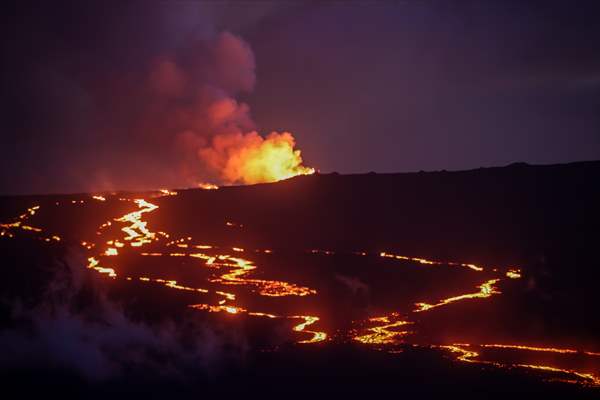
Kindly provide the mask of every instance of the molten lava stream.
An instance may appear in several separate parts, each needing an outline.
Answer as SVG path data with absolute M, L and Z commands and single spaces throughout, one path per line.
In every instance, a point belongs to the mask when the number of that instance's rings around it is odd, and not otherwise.
M 465 300 L 479 298 L 486 298 L 490 297 L 495 294 L 499 294 L 501 293 L 495 286 L 499 281 L 499 279 L 491 279 L 478 286 L 479 290 L 478 292 L 464 294 L 443 299 L 434 304 L 432 304 L 421 302 L 415 304 L 417 308 L 413 312 L 421 312 L 426 311 L 460 301 Z
M 502 368 L 516 368 L 535 371 L 544 374 L 549 374 L 549 380 L 553 380 L 593 386 L 600 386 L 600 355 L 596 353 L 565 348 L 550 348 L 534 346 L 503 344 L 452 344 L 438 347 L 449 351 L 456 356 L 457 361 L 482 364 Z M 569 360 L 564 357 L 577 357 L 581 360 Z M 583 363 L 580 358 L 589 358 Z M 594 362 L 595 366 L 591 366 L 590 359 Z M 549 359 L 547 354 L 554 355 Z M 581 369 L 580 365 L 587 366 Z M 491 348 L 494 352 L 488 352 Z M 580 366 L 572 366 L 576 363 Z
M 414 323 L 400 318 L 400 314 L 393 313 L 388 316 L 370 318 L 368 322 L 374 322 L 379 324 L 367 329 L 368 333 L 356 336 L 353 339 L 364 344 L 377 345 L 397 344 L 403 340 L 401 339 L 413 332 L 402 329 L 407 325 L 413 324 Z
M 327 338 L 327 334 L 325 332 L 308 330 L 306 327 L 313 324 L 318 321 L 319 321 L 319 317 L 313 316 L 293 316 L 289 318 L 301 318 L 305 321 L 295 326 L 294 326 L 293 330 L 297 332 L 302 332 L 309 333 L 313 335 L 310 339 L 300 341 L 299 343 L 314 343 L 318 342 L 323 341 Z
M 41 206 L 37 205 L 27 209 L 27 211 L 14 219 L 17 221 L 10 223 L 0 223 L 0 237 L 14 238 L 12 230 L 17 229 L 34 233 L 35 234 L 40 234 L 44 231 L 40 228 L 25 224 L 24 222 L 28 220 L 31 216 L 35 215 Z M 57 235 L 52 235 L 48 236 L 38 236 L 38 239 L 42 240 L 46 242 L 58 242 L 62 239 Z
M 184 253 L 184 252 L 159 253 L 161 252 L 139 253 L 141 256 L 187 257 L 202 259 L 206 267 L 230 270 L 214 277 L 209 281 L 223 285 L 239 285 L 257 288 L 259 296 L 281 297 L 281 296 L 304 296 L 317 293 L 315 290 L 292 283 L 250 278 L 247 276 L 258 268 L 250 260 L 228 254 Z M 238 305 L 226 304 L 228 301 L 234 301 L 236 297 L 234 294 L 218 290 L 215 293 L 225 298 L 215 305 L 201 303 L 189 307 L 210 312 L 225 312 L 229 314 L 248 313 L 249 315 L 258 317 L 301 319 L 303 321 L 293 327 L 293 331 L 312 335 L 310 338 L 299 341 L 299 343 L 314 343 L 326 340 L 327 333 L 306 328 L 314 324 L 320 319 L 316 316 L 281 316 L 267 313 L 251 312 Z M 117 219 L 115 221 L 129 224 L 121 229 L 128 235 L 123 238 L 131 247 L 138 248 L 158 239 L 156 234 L 147 228 L 147 222 L 142 219 L 144 214 L 155 210 L 159 207 L 142 199 L 133 200 L 139 209 Z M 155 282 L 176 290 L 194 291 L 208 294 L 208 289 L 184 286 L 171 279 L 140 277 L 138 279 L 143 282 Z M 191 237 L 167 242 L 166 247 L 176 245 L 180 250 L 195 249 L 211 250 L 215 248 L 209 245 L 192 245 L 184 242 L 192 239 Z M 112 268 L 100 267 L 98 259 L 90 257 L 88 267 L 116 278 L 116 272 Z M 103 256 L 118 256 L 117 247 L 122 247 L 122 243 L 115 239 L 107 241 L 109 245 L 121 243 L 121 246 L 109 247 L 104 251 Z M 161 190 L 161 195 L 176 195 L 176 192 Z M 232 250 L 239 253 L 245 250 L 240 248 L 232 248 Z M 169 237 L 167 233 L 162 233 L 162 236 Z
M 114 266 L 103 265 L 119 258 L 123 249 L 144 256 L 192 257 L 201 260 L 205 266 L 219 271 L 210 278 L 209 283 L 225 286 L 235 285 L 248 287 L 255 295 L 270 297 L 293 296 L 300 297 L 317 294 L 314 289 L 287 282 L 252 278 L 251 276 L 258 268 L 252 261 L 238 256 L 250 252 L 240 248 L 230 248 L 237 255 L 227 254 L 213 246 L 190 244 L 191 236 L 161 244 L 160 239 L 168 239 L 170 235 L 165 232 L 152 232 L 143 217 L 159 207 L 143 199 L 121 199 L 134 202 L 138 209 L 112 220 L 126 225 L 120 229 L 126 236 L 108 239 L 104 237 L 115 230 L 112 221 L 107 221 L 98 228 L 97 235 L 104 240 L 80 242 L 88 252 L 88 267 L 112 278 L 118 277 Z M 477 344 L 421 345 L 425 347 L 440 348 L 451 353 L 458 362 L 476 363 L 501 368 L 515 368 L 533 371 L 551 379 L 600 386 L 600 353 L 573 349 L 511 344 L 492 344 Z M 314 328 L 321 319 L 313 315 L 289 315 L 252 311 L 239 304 L 235 294 L 220 290 L 200 288 L 182 284 L 173 279 L 161 278 L 152 278 L 141 276 L 138 281 L 160 284 L 170 289 L 205 294 L 212 292 L 222 298 L 215 304 L 193 304 L 189 307 L 210 312 L 221 312 L 232 315 L 245 314 L 252 317 L 295 320 L 291 331 L 303 336 L 297 343 L 315 343 L 327 340 L 327 333 Z M 355 341 L 369 345 L 384 346 L 389 350 L 392 345 L 403 343 L 408 335 L 418 336 L 418 325 L 397 313 L 387 315 L 369 319 L 363 332 L 352 337 Z M 487 298 L 500 294 L 497 285 L 501 278 L 521 279 L 521 271 L 517 268 L 508 268 L 505 272 L 480 284 L 477 290 L 439 300 L 431 303 L 419 302 L 413 312 L 420 313 L 459 302 Z M 40 210 L 40 206 L 34 206 L 8 223 L 0 224 L 0 236 L 13 237 L 15 232 L 26 231 L 45 241 L 60 241 L 59 236 L 44 236 L 43 229 L 25 223 Z M 472 264 L 436 261 L 381 252 L 381 257 L 414 262 L 425 265 L 447 265 L 465 267 L 480 273 L 484 268 Z M 139 252 L 139 248 L 151 243 L 166 251 Z M 174 196 L 178 193 L 164 189 L 153 197 Z M 329 256 L 335 253 L 330 250 L 311 250 L 315 254 Z M 106 202 L 106 196 L 94 195 L 92 200 Z M 177 246 L 178 252 L 167 252 L 166 248 L 173 245 Z M 72 200 L 69 204 L 86 204 L 84 200 Z M 303 168 L 296 169 L 294 173 L 311 173 Z M 207 250 L 210 254 L 194 253 L 199 250 Z M 367 253 L 358 252 L 362 257 Z M 288 171 L 280 175 L 285 177 Z
M 229 255 L 219 255 L 215 258 L 211 258 L 206 261 L 206 265 L 216 267 L 227 267 L 232 268 L 232 270 L 212 279 L 211 282 L 218 283 L 225 285 L 241 285 L 255 287 L 258 289 L 260 295 L 273 297 L 292 296 L 305 296 L 317 293 L 316 291 L 307 287 L 299 286 L 295 284 L 282 281 L 267 280 L 248 278 L 248 275 L 257 268 L 251 261 L 238 257 L 232 257 Z
M 320 331 L 306 329 L 306 327 L 316 323 L 321 318 L 314 316 L 299 316 L 295 315 L 291 316 L 279 315 L 269 313 L 249 311 L 239 306 L 223 305 L 193 304 L 188 307 L 212 312 L 225 312 L 231 314 L 247 313 L 250 316 L 271 318 L 272 319 L 300 319 L 304 321 L 291 328 L 296 332 L 306 333 L 312 336 L 308 339 L 301 340 L 296 343 L 303 344 L 322 342 L 327 339 L 327 333 Z
M 484 270 L 484 268 L 473 264 L 454 262 L 446 262 L 430 260 L 424 258 L 412 257 L 400 255 L 393 254 L 385 252 L 381 252 L 379 255 L 382 257 L 400 260 L 411 261 L 416 262 L 420 264 L 431 265 L 445 265 L 465 267 L 475 271 L 480 272 Z
M 257 288 L 259 295 L 272 297 L 289 296 L 304 296 L 317 293 L 312 289 L 286 282 L 248 278 L 248 274 L 258 268 L 249 260 L 225 254 L 210 256 L 195 252 L 189 256 L 204 259 L 206 264 L 231 270 L 214 278 L 213 282 L 225 285 L 243 285 Z M 147 228 L 147 221 L 143 221 L 143 215 L 156 210 L 158 206 L 143 199 L 132 200 L 137 205 L 138 209 L 113 220 L 127 225 L 120 229 L 126 234 L 121 241 L 117 238 L 103 241 L 109 246 L 97 254 L 89 256 L 87 267 L 115 279 L 118 275 L 114 268 L 101 265 L 100 259 L 118 259 L 120 249 L 128 242 L 133 250 L 160 239 L 156 233 Z M 267 313 L 251 312 L 237 305 L 224 304 L 228 301 L 235 301 L 236 297 L 233 293 L 216 290 L 215 293 L 223 298 L 218 305 L 200 304 L 190 305 L 190 307 L 215 312 L 225 312 L 230 314 L 247 313 L 252 316 L 273 318 L 298 319 L 303 321 L 293 326 L 293 331 L 311 335 L 308 339 L 299 340 L 299 343 L 313 343 L 323 341 L 328 337 L 325 332 L 307 329 L 318 321 L 320 317 L 304 315 L 281 316 Z M 39 210 L 39 205 L 29 209 L 14 222 L 0 225 L 2 236 L 13 237 L 11 230 L 18 229 L 40 233 L 42 229 L 23 224 L 23 222 Z M 142 277 L 136 278 L 142 282 L 152 282 L 161 284 L 172 289 L 208 294 L 208 289 L 185 286 L 172 279 Z M 81 245 L 88 251 L 97 248 L 101 248 L 102 242 L 81 241 Z M 102 237 L 107 233 L 106 229 L 112 226 L 111 220 L 98 227 L 97 234 Z M 156 197 L 176 195 L 178 193 L 162 189 Z M 294 173 L 311 173 L 315 171 L 300 166 Z M 106 196 L 94 195 L 92 199 L 105 202 Z M 212 249 L 214 246 L 196 245 L 196 249 Z M 187 253 L 166 253 L 171 256 L 188 256 Z M 177 246 L 181 248 L 188 248 L 188 245 L 178 241 Z M 164 255 L 154 251 L 153 253 L 140 253 L 140 255 Z M 60 240 L 59 236 L 52 236 L 46 240 Z M 72 200 L 73 204 L 83 204 L 83 201 Z M 167 233 L 159 232 L 162 237 L 170 237 Z M 243 252 L 243 249 L 233 248 L 237 252 Z M 132 201 L 123 198 L 122 201 Z M 127 280 L 134 279 L 127 276 Z
M 238 285 L 256 287 L 260 296 L 276 297 L 289 296 L 297 296 L 301 297 L 317 293 L 315 290 L 288 282 L 248 278 L 247 275 L 258 268 L 250 261 L 239 257 L 223 254 L 213 256 L 201 253 L 193 253 L 189 256 L 205 260 L 205 265 L 211 268 L 226 268 L 231 270 L 213 278 L 211 282 L 226 285 Z M 193 305 L 194 308 L 217 312 L 224 311 L 233 314 L 246 312 L 251 316 L 274 318 L 300 319 L 304 321 L 291 328 L 296 332 L 311 334 L 311 338 L 299 341 L 298 343 L 314 343 L 326 340 L 327 336 L 326 332 L 306 329 L 318 321 L 320 317 L 307 315 L 296 315 L 288 316 L 262 312 L 248 311 L 243 308 L 224 305 L 215 306 L 203 305 Z M 243 252 L 244 249 L 233 248 L 237 252 Z
M 118 219 L 115 221 L 131 223 L 130 225 L 122 228 L 122 231 L 128 234 L 124 239 L 125 241 L 129 241 L 131 246 L 136 247 L 141 247 L 143 244 L 150 243 L 156 238 L 156 234 L 147 229 L 147 222 L 142 220 L 142 214 L 151 212 L 157 209 L 157 205 L 148 202 L 143 199 L 137 199 L 133 201 L 138 205 L 139 210 L 129 213 Z

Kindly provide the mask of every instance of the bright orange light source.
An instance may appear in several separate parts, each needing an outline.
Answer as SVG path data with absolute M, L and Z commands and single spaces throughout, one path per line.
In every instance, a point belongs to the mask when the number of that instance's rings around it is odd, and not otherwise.
M 287 132 L 280 133 L 274 132 L 264 138 L 256 132 L 250 132 L 245 134 L 220 135 L 214 138 L 212 146 L 199 151 L 199 155 L 206 163 L 210 167 L 216 171 L 220 171 L 221 178 L 224 182 L 233 183 L 251 184 L 277 181 L 287 179 L 299 175 L 307 175 L 315 173 L 315 169 L 304 166 L 300 150 L 295 150 L 295 140 L 292 134 Z

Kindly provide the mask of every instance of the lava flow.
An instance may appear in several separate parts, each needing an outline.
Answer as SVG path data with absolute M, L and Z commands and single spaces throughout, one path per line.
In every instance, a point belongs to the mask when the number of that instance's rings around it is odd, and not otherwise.
M 547 372 L 552 374 L 549 380 L 561 381 L 568 383 L 581 383 L 585 385 L 600 386 L 600 379 L 597 366 L 594 372 L 577 370 L 566 367 L 561 367 L 557 365 L 549 365 L 534 363 L 520 362 L 516 360 L 500 361 L 483 357 L 483 352 L 487 349 L 497 349 L 518 351 L 517 357 L 529 353 L 536 355 L 540 353 L 556 353 L 562 355 L 578 355 L 588 358 L 592 358 L 600 356 L 600 354 L 586 351 L 579 351 L 572 349 L 549 348 L 533 346 L 519 345 L 495 344 L 481 344 L 477 345 L 465 344 L 454 344 L 450 345 L 437 346 L 440 348 L 447 350 L 456 355 L 456 359 L 462 362 L 482 364 L 500 368 L 516 368 L 541 371 Z M 560 359 L 556 361 L 560 365 Z M 472 349 L 477 347 L 477 351 Z
M 314 289 L 282 281 L 249 278 L 248 275 L 258 268 L 249 260 L 227 254 L 216 254 L 212 255 L 194 252 L 189 253 L 185 252 L 140 252 L 139 255 L 144 256 L 188 257 L 202 260 L 207 267 L 220 269 L 224 268 L 230 270 L 209 279 L 208 283 L 215 283 L 223 285 L 235 285 L 256 288 L 259 295 L 271 297 L 292 296 L 304 296 L 317 294 Z M 117 247 L 123 247 L 128 241 L 131 247 L 138 248 L 171 236 L 164 232 L 153 232 L 147 226 L 148 222 L 143 219 L 144 214 L 152 212 L 159 208 L 157 205 L 143 199 L 133 199 L 138 209 L 113 220 L 117 222 L 126 224 L 120 230 L 127 235 L 122 238 L 112 238 L 105 243 L 109 245 L 103 253 L 88 258 L 88 267 L 113 278 L 118 277 L 114 268 L 100 265 L 99 257 L 109 257 L 113 258 L 119 254 Z M 190 305 L 191 308 L 213 312 L 225 312 L 230 314 L 247 313 L 256 316 L 268 316 L 274 318 L 299 319 L 304 321 L 293 327 L 293 331 L 312 335 L 309 339 L 301 340 L 298 343 L 312 343 L 325 340 L 327 336 L 326 332 L 304 329 L 320 320 L 318 316 L 276 315 L 257 311 L 251 312 L 240 306 L 226 303 L 236 300 L 236 294 L 216 289 L 211 291 L 223 299 L 216 304 L 203 303 Z M 204 294 L 211 293 L 209 289 L 194 287 L 178 284 L 176 280 L 167 278 L 153 278 L 143 276 L 136 278 L 142 282 L 157 283 L 173 289 Z M 186 240 L 191 240 L 191 237 L 165 242 L 164 247 L 175 245 L 181 249 L 198 249 L 209 250 L 215 247 L 210 245 L 189 245 Z M 156 197 L 177 196 L 177 192 L 162 189 Z M 110 220 L 99 228 L 99 232 L 104 228 L 111 226 Z M 85 242 L 84 246 L 88 250 L 95 247 Z M 244 249 L 233 247 L 233 252 L 243 252 Z M 128 281 L 133 277 L 126 277 Z
M 226 285 L 251 285 L 257 287 L 260 295 L 277 297 L 294 295 L 295 296 L 304 296 L 316 294 L 316 290 L 282 281 L 265 280 L 248 278 L 246 276 L 258 267 L 252 265 L 252 261 L 237 257 L 231 257 L 227 255 L 219 255 L 216 259 L 224 262 L 215 261 L 214 257 L 207 260 L 207 265 L 233 267 L 232 271 L 213 279 L 212 282 L 217 282 Z M 233 248 L 234 251 L 239 251 L 239 248 Z
M 159 207 L 142 199 L 137 199 L 133 201 L 139 206 L 140 210 L 129 213 L 115 221 L 122 222 L 128 222 L 131 224 L 121 229 L 129 235 L 124 238 L 125 241 L 130 241 L 131 246 L 139 247 L 146 243 L 150 243 L 155 238 L 155 234 L 147 229 L 146 222 L 142 220 L 142 214 L 154 211 L 154 210 Z
M 388 344 L 397 343 L 399 339 L 411 333 L 410 331 L 404 330 L 396 330 L 395 328 L 403 327 L 412 324 L 412 322 L 401 319 L 399 315 L 394 313 L 389 316 L 375 317 L 369 319 L 369 322 L 374 322 L 380 324 L 368 329 L 368 333 L 353 337 L 356 341 L 367 344 Z M 391 319 L 395 319 L 394 323 Z
M 467 299 L 482 298 L 486 298 L 496 294 L 502 293 L 496 289 L 494 285 L 500 280 L 498 279 L 491 279 L 481 284 L 478 292 L 465 294 L 460 295 L 441 300 L 434 304 L 430 304 L 422 302 L 416 304 L 417 308 L 414 312 L 420 312 L 429 310 L 438 307 L 450 304 L 451 303 Z
M 111 205 L 134 205 L 134 209 L 105 221 L 93 229 L 93 239 L 71 238 L 65 240 L 78 243 L 86 254 L 87 267 L 109 278 L 159 286 L 194 298 L 186 305 L 191 309 L 206 313 L 220 313 L 229 318 L 261 318 L 267 321 L 279 321 L 296 343 L 308 345 L 329 340 L 347 340 L 382 351 L 399 352 L 405 346 L 418 347 L 442 351 L 459 362 L 485 365 L 494 368 L 512 368 L 535 371 L 545 379 L 600 386 L 600 353 L 575 349 L 571 346 L 555 347 L 505 343 L 430 343 L 420 335 L 422 316 L 436 317 L 438 309 L 453 307 L 466 302 L 484 302 L 493 296 L 504 296 L 509 284 L 518 285 L 523 273 L 517 267 L 493 268 L 455 261 L 439 261 L 384 252 L 372 253 L 361 251 L 347 252 L 343 257 L 352 257 L 357 265 L 369 265 L 371 274 L 389 270 L 390 260 L 396 260 L 401 268 L 390 268 L 400 274 L 405 266 L 421 266 L 425 268 L 410 268 L 410 274 L 433 273 L 439 269 L 467 275 L 480 284 L 473 290 L 473 284 L 457 283 L 455 295 L 444 298 L 434 292 L 415 295 L 400 308 L 385 305 L 359 310 L 361 316 L 356 322 L 347 324 L 332 335 L 321 328 L 335 329 L 335 324 L 322 316 L 342 312 L 348 305 L 336 303 L 336 296 L 326 296 L 319 285 L 323 276 L 300 283 L 289 282 L 283 279 L 268 279 L 265 274 L 285 274 L 287 270 L 268 269 L 269 263 L 286 263 L 276 249 L 256 249 L 195 242 L 193 237 L 181 232 L 166 232 L 149 228 L 148 215 L 156 215 L 160 202 L 179 196 L 175 191 L 163 189 L 145 198 L 128 198 L 105 194 L 64 202 L 68 206 L 87 207 L 88 203 L 111 211 Z M 45 233 L 47 229 L 31 222 L 43 209 L 37 204 L 7 223 L 0 224 L 0 238 L 14 238 L 16 234 L 30 235 L 51 244 L 63 240 L 58 235 Z M 287 178 L 291 170 L 295 174 L 315 172 L 292 162 L 287 171 L 264 172 L 260 155 L 250 153 L 249 158 L 259 157 L 253 165 L 255 175 L 265 179 Z M 341 268 L 335 260 L 341 255 L 337 250 L 310 249 L 300 251 L 298 257 L 308 257 L 321 262 L 330 262 L 331 268 Z M 378 290 L 377 284 L 367 285 L 357 278 L 337 279 L 360 289 L 353 292 L 355 296 Z M 225 219 L 221 225 L 228 234 L 235 235 L 249 228 L 244 224 Z M 267 157 L 279 157 L 279 145 L 263 144 L 256 151 L 266 151 Z M 141 269 L 132 270 L 125 265 L 130 259 L 144 260 Z M 169 266 L 185 269 L 185 274 L 177 275 Z M 63 203 L 55 202 L 56 209 L 62 211 Z M 423 298 L 435 298 L 432 302 L 417 301 Z M 315 308 L 323 313 L 304 312 Z M 218 188 L 206 184 L 205 190 Z M 319 274 L 331 273 L 321 268 Z

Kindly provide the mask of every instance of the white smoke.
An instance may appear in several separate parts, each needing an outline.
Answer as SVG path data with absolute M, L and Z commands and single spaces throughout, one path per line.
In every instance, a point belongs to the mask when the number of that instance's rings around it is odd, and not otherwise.
M 140 370 L 160 376 L 185 379 L 189 373 L 207 373 L 209 366 L 213 374 L 227 356 L 238 358 L 246 349 L 243 339 L 234 334 L 217 334 L 206 326 L 191 319 L 181 322 L 167 322 L 155 323 L 135 321 L 128 317 L 119 305 L 109 300 L 99 287 L 90 272 L 84 269 L 84 261 L 78 257 L 70 257 L 68 262 L 59 262 L 51 268 L 57 272 L 47 286 L 44 294 L 38 303 L 32 306 L 25 306 L 23 301 L 13 301 L 10 319 L 13 323 L 9 329 L 0 330 L 0 369 L 10 369 L 55 368 L 70 371 L 90 381 L 98 381 L 117 377 L 131 370 Z

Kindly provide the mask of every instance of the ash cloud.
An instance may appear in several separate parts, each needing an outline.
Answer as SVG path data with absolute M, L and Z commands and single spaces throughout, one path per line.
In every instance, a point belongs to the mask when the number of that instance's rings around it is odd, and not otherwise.
M 236 177 L 232 178 L 215 168 L 236 154 L 229 150 L 212 152 L 209 161 L 202 155 L 214 148 L 213 141 L 220 136 L 242 143 L 256 128 L 248 105 L 238 98 L 252 91 L 256 83 L 254 55 L 249 45 L 239 36 L 223 27 L 229 25 L 234 27 L 269 14 L 273 5 L 256 8 L 261 12 L 231 24 L 228 9 L 215 3 L 185 2 L 139 2 L 79 4 L 74 2 L 58 2 L 31 7 L 15 5 L 2 40 L 2 48 L 10 57 L 4 65 L 6 72 L 3 85 L 7 102 L 5 128 L 10 156 L 3 159 L 0 192 L 10 188 L 11 193 L 95 191 L 100 190 L 194 186 L 203 181 L 222 183 L 243 182 Z

